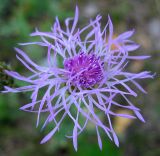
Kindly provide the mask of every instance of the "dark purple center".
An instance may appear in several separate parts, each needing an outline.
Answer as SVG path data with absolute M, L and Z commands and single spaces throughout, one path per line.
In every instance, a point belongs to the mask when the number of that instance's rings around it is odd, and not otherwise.
M 72 58 L 68 59 L 64 61 L 64 68 L 70 72 L 70 73 L 67 74 L 67 77 L 71 79 L 71 83 L 76 86 L 80 86 L 83 87 L 88 88 L 92 86 L 93 86 L 99 82 L 103 79 L 103 62 L 100 61 L 100 58 L 97 57 L 93 54 L 88 54 L 80 53 L 80 54 Z

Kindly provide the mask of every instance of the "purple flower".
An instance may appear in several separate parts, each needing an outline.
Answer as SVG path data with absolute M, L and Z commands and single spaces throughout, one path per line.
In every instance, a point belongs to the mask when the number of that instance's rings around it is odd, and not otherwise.
M 54 123 L 54 128 L 43 139 L 40 143 L 45 143 L 53 136 L 55 132 L 59 130 L 61 124 L 67 115 L 74 124 L 73 131 L 65 136 L 73 139 L 73 144 L 76 151 L 77 149 L 77 137 L 86 127 L 89 121 L 90 122 L 95 125 L 100 149 L 102 149 L 102 145 L 99 128 L 103 129 L 110 139 L 114 141 L 117 146 L 119 146 L 119 142 L 111 123 L 111 116 L 118 116 L 126 118 L 137 118 L 144 122 L 144 120 L 140 112 L 139 108 L 136 107 L 129 101 L 128 96 L 137 96 L 136 92 L 130 87 L 130 83 L 134 85 L 142 92 L 146 93 L 144 89 L 135 81 L 139 79 L 154 78 L 147 70 L 139 73 L 133 73 L 125 71 L 125 67 L 131 59 L 145 59 L 150 56 L 134 56 L 129 54 L 140 46 L 128 39 L 133 35 L 134 31 L 128 31 L 119 35 L 115 39 L 113 32 L 113 26 L 110 18 L 108 15 L 108 21 L 106 25 L 102 30 L 101 25 L 101 16 L 98 15 L 94 20 L 90 20 L 90 23 L 82 29 L 77 28 L 78 16 L 78 9 L 76 6 L 75 17 L 73 18 L 66 18 L 65 23 L 66 28 L 64 31 L 61 27 L 57 17 L 51 32 L 41 32 L 37 30 L 30 36 L 39 36 L 42 40 L 39 42 L 34 42 L 24 43 L 20 45 L 30 45 L 34 44 L 43 47 L 47 48 L 47 65 L 45 66 L 38 65 L 32 61 L 26 53 L 15 47 L 17 59 L 33 74 L 28 77 L 23 76 L 16 72 L 10 71 L 6 71 L 7 74 L 16 79 L 27 82 L 27 86 L 16 88 L 5 87 L 5 92 L 32 92 L 31 97 L 31 103 L 24 105 L 20 110 L 37 113 L 37 126 L 39 125 L 40 115 L 44 113 L 49 114 L 42 128 L 46 127 L 50 123 Z M 112 109 L 113 105 L 115 107 L 128 109 L 134 112 L 134 115 L 120 114 L 115 113 Z M 116 96 L 120 96 L 125 100 L 128 105 L 121 104 L 116 101 Z M 100 117 L 97 111 L 102 113 L 109 123 L 105 124 Z M 39 96 L 40 89 L 43 90 L 43 97 Z M 63 60 L 61 66 L 57 60 Z M 80 117 L 83 122 L 80 122 Z

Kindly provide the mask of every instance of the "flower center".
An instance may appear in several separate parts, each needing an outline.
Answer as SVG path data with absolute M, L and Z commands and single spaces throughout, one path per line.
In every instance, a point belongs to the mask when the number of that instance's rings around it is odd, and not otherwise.
M 67 77 L 70 79 L 72 84 L 76 86 L 80 86 L 83 87 L 88 88 L 92 86 L 93 86 L 99 82 L 103 79 L 103 65 L 104 63 L 100 61 L 100 58 L 95 56 L 94 54 L 88 54 L 80 53 L 80 54 L 72 58 L 68 59 L 64 61 L 64 68 L 70 72 L 68 74 L 67 72 Z

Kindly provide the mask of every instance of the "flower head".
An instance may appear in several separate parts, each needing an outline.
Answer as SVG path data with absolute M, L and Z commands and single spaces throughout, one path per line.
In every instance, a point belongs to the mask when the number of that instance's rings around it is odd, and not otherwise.
M 67 134 L 67 138 L 72 138 L 74 147 L 77 151 L 77 137 L 85 128 L 90 121 L 95 127 L 97 134 L 99 147 L 102 148 L 102 144 L 99 129 L 102 128 L 106 133 L 110 139 L 114 141 L 117 146 L 119 145 L 118 139 L 112 126 L 110 116 L 120 116 L 126 118 L 138 118 L 144 122 L 142 115 L 140 114 L 140 110 L 129 101 L 128 96 L 137 96 L 136 92 L 129 86 L 132 84 L 140 90 L 145 93 L 145 90 L 138 84 L 136 80 L 150 78 L 154 77 L 147 70 L 139 73 L 133 73 L 125 71 L 125 68 L 128 62 L 132 59 L 145 59 L 149 56 L 130 56 L 130 52 L 136 50 L 139 46 L 129 39 L 133 35 L 134 31 L 128 31 L 119 35 L 115 39 L 113 31 L 113 25 L 109 16 L 106 26 L 102 29 L 101 26 L 101 16 L 98 15 L 94 20 L 90 20 L 90 23 L 82 29 L 77 28 L 78 16 L 78 8 L 76 7 L 75 15 L 74 19 L 68 17 L 65 21 L 66 28 L 64 31 L 61 27 L 57 17 L 51 31 L 52 32 L 41 32 L 37 30 L 30 36 L 39 36 L 42 40 L 39 42 L 34 42 L 24 43 L 20 45 L 30 45 L 34 44 L 46 48 L 47 58 L 46 56 L 47 66 L 42 66 L 37 64 L 32 61 L 27 54 L 18 48 L 15 48 L 17 54 L 17 58 L 32 74 L 31 76 L 25 77 L 16 72 L 6 70 L 6 73 L 16 79 L 27 82 L 27 86 L 16 88 L 5 87 L 5 92 L 32 92 L 31 97 L 31 103 L 24 105 L 20 110 L 37 113 L 37 127 L 40 119 L 40 115 L 46 112 L 48 116 L 43 126 L 44 129 L 49 123 L 55 124 L 52 131 L 44 137 L 41 143 L 45 143 L 58 131 L 63 120 L 68 116 L 74 124 L 72 134 Z M 116 107 L 128 109 L 134 112 L 134 115 L 120 114 L 115 113 L 112 109 L 113 106 Z M 116 101 L 116 96 L 120 96 L 125 100 L 128 105 L 121 104 Z M 96 109 L 100 111 L 108 122 L 107 124 L 104 123 L 96 112 Z M 39 95 L 39 91 L 45 87 L 45 91 L 42 98 Z M 63 59 L 61 67 L 58 62 L 58 58 Z M 83 118 L 83 123 L 78 121 Z

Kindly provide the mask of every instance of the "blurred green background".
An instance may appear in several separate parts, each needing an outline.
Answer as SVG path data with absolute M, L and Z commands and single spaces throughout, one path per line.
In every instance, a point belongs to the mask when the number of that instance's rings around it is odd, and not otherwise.
M 160 69 L 160 63 L 159 59 L 160 53 L 160 0 L 77 0 L 80 11 L 79 27 L 86 25 L 90 18 L 94 18 L 99 13 L 103 16 L 102 25 L 105 25 L 107 19 L 107 15 L 110 14 L 115 27 L 115 35 L 124 31 L 135 28 L 136 29 L 136 33 L 133 39 L 142 46 L 136 53 L 152 55 L 151 59 L 144 61 L 132 61 L 129 66 L 128 69 L 133 72 L 139 72 L 142 70 L 150 70 L 157 73 L 155 80 L 146 80 L 140 83 L 148 92 L 148 95 L 144 95 L 140 93 L 137 99 L 131 98 L 134 104 L 142 109 L 142 113 L 146 120 L 145 124 L 137 120 L 132 121 L 121 118 L 114 118 L 113 121 L 114 127 L 120 139 L 120 148 L 118 148 L 110 141 L 108 139 L 106 135 L 102 133 L 103 143 L 103 150 L 100 152 L 97 142 L 96 134 L 92 125 L 88 126 L 86 131 L 78 138 L 78 152 L 75 152 L 72 145 L 72 140 L 66 139 L 63 135 L 70 124 L 64 123 L 59 134 L 58 132 L 48 143 L 42 145 L 38 144 L 46 133 L 44 132 L 40 132 L 40 128 L 35 128 L 36 120 L 36 115 L 20 111 L 19 107 L 29 102 L 29 94 L 0 94 L 0 156 L 160 156 L 160 126 L 159 122 L 160 116 L 160 81 L 158 77 Z M 53 23 L 56 16 L 58 16 L 63 27 L 63 20 L 69 16 L 73 16 L 76 3 L 76 0 L 46 0 L 42 1 L 38 0 L 0 0 L 0 77 L 0 88 L 3 89 L 3 84 L 21 86 L 20 82 L 14 81 L 7 77 L 3 73 L 3 68 L 11 68 L 22 73 L 26 74 L 26 69 L 17 61 L 13 47 L 17 46 L 17 43 L 30 41 L 34 40 L 28 36 L 37 27 L 42 31 L 49 31 Z M 44 54 L 36 47 L 26 47 L 31 58 L 44 62 Z M 126 110 L 116 110 L 122 112 Z M 4 65 L 5 62 L 8 66 Z

